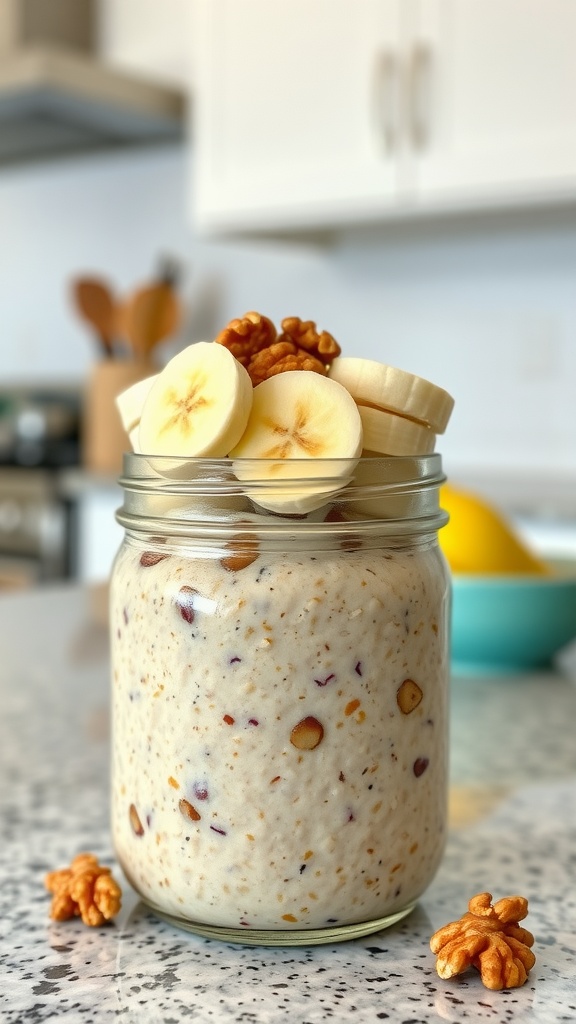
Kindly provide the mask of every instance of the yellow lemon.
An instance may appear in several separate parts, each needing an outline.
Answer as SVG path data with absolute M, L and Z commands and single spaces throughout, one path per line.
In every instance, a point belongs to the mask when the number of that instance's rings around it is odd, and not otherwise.
M 549 575 L 553 570 L 530 550 L 503 516 L 487 502 L 476 495 L 444 484 L 440 493 L 440 504 L 450 515 L 449 523 L 440 531 L 440 544 L 452 571 L 456 573 L 473 573 L 496 574 L 516 573 Z

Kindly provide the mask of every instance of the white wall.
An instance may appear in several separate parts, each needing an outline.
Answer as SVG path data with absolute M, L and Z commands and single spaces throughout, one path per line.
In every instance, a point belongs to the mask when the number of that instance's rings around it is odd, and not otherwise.
M 313 319 L 338 337 L 346 353 L 378 358 L 434 380 L 454 393 L 457 405 L 447 434 L 439 444 L 448 467 L 544 470 L 576 477 L 576 210 L 429 224 L 358 231 L 324 247 L 210 243 L 198 240 L 187 221 L 186 180 L 192 169 L 184 147 L 133 154 L 82 159 L 0 171 L 0 384 L 29 380 L 82 382 L 97 350 L 73 310 L 67 293 L 71 276 L 86 271 L 102 272 L 122 291 L 149 276 L 162 252 L 177 255 L 188 268 L 184 288 L 188 311 L 187 323 L 177 344 L 212 336 L 230 318 L 256 307 L 276 320 L 291 314 Z

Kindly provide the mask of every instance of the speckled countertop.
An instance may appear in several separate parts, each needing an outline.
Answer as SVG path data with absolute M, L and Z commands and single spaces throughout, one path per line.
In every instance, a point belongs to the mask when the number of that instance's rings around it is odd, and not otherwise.
M 155 919 L 127 890 L 122 911 L 114 925 L 89 930 L 78 920 L 57 924 L 48 918 L 49 898 L 43 887 L 44 871 L 65 865 L 80 850 L 89 849 L 114 868 L 108 825 L 108 662 L 102 593 L 73 586 L 0 596 L 0 1018 L 4 1024 L 38 1024 L 45 1021 L 102 1022 L 229 1024 L 233 1022 L 311 1024 L 346 1022 L 353 1013 L 362 1024 L 385 1020 L 392 1024 L 477 1021 L 550 1024 L 576 1020 L 576 672 L 568 660 L 563 672 L 501 679 L 456 679 L 452 688 L 452 779 L 451 824 L 447 853 L 438 876 L 412 915 L 391 929 L 354 942 L 298 949 L 233 946 L 199 938 Z M 535 933 L 537 962 L 524 988 L 495 993 L 485 989 L 475 971 L 447 983 L 438 979 L 428 941 L 432 931 L 463 913 L 470 894 L 489 889 L 496 898 L 518 892 L 530 898 L 529 928 Z

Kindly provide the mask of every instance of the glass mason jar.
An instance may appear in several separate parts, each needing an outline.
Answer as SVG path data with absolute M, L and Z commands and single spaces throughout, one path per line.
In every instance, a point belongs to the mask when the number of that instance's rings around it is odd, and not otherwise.
M 246 943 L 294 945 L 346 939 L 378 930 L 406 916 L 432 879 L 442 857 L 446 834 L 449 646 L 449 577 L 436 534 L 447 518 L 439 507 L 438 491 L 443 479 L 440 455 L 283 463 L 281 471 L 258 461 L 154 458 L 131 454 L 124 457 L 124 503 L 117 515 L 126 532 L 111 579 L 112 704 L 113 712 L 112 822 L 115 851 L 127 878 L 146 904 L 173 923 L 201 934 Z

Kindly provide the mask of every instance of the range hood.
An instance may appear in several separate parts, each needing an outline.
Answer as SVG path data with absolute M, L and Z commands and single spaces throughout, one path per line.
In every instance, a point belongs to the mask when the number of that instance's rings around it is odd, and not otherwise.
M 100 62 L 94 52 L 97 10 L 94 0 L 0 0 L 0 166 L 41 158 L 181 139 L 183 134 L 185 96 L 177 89 L 117 70 Z

